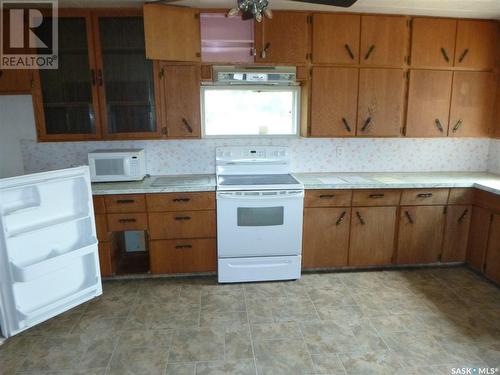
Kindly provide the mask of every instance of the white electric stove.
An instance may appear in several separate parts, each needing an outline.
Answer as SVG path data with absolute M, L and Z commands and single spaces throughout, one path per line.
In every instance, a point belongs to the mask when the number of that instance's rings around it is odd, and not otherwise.
M 304 188 L 290 173 L 290 156 L 287 147 L 264 146 L 254 147 L 219 147 L 216 151 L 218 252 L 218 282 L 238 282 L 300 279 Z

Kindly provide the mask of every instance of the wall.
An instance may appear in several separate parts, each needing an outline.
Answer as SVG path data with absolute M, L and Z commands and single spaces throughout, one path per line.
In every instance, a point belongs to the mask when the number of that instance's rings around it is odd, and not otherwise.
M 17 96 L 0 96 L 0 178 L 8 177 L 23 174 L 24 168 L 20 142 L 21 139 L 29 139 L 34 140 L 36 136 L 32 103 L 31 96 L 23 95 Z
M 493 139 L 490 143 L 490 147 L 488 163 L 488 171 L 494 173 L 500 174 L 500 139 Z

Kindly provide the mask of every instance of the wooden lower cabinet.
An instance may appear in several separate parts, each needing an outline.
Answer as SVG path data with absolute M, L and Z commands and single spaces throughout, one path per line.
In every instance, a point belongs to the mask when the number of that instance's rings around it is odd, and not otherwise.
M 471 220 L 472 208 L 471 206 L 466 206 L 461 205 L 457 206 L 447 206 L 446 222 L 441 262 L 464 262 L 466 259 L 468 239 Z
M 492 280 L 500 284 L 500 214 L 493 215 L 493 216 L 489 230 L 488 244 L 485 258 L 484 271 L 485 275 Z
M 369 266 L 386 265 L 391 264 L 394 251 L 395 231 L 396 227 L 397 207 L 354 207 L 352 215 L 350 242 L 348 262 L 348 266 Z
M 445 206 L 402 206 L 400 209 L 397 264 L 415 264 L 434 263 L 439 261 L 442 249 L 444 228 L 445 224 Z
M 470 228 L 470 232 L 467 255 L 467 263 L 474 269 L 478 271 L 483 271 L 484 259 L 488 244 L 488 238 L 491 221 L 491 213 L 489 210 L 479 207 L 474 207 L 472 213 Z
M 113 242 L 99 242 L 98 249 L 99 254 L 100 270 L 102 277 L 107 277 L 112 276 L 115 274 L 117 266 L 117 255 L 118 249 L 115 247 Z
M 190 239 L 168 240 L 150 241 L 150 266 L 152 274 L 190 273 L 199 272 L 212 272 L 216 271 L 216 241 L 213 237 L 212 239 Z
M 319 208 L 304 208 L 304 215 L 302 267 L 306 269 L 337 267 L 346 266 L 348 258 L 349 228 L 351 209 L 340 207 L 330 208 L 323 207 Z

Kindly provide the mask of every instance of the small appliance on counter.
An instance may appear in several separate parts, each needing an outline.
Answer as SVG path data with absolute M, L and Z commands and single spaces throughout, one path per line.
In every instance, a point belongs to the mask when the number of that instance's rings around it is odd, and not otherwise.
M 128 181 L 141 181 L 146 175 L 146 166 L 145 153 L 144 149 L 110 149 L 106 150 L 96 150 L 88 154 L 88 160 L 92 182 L 105 182 Z

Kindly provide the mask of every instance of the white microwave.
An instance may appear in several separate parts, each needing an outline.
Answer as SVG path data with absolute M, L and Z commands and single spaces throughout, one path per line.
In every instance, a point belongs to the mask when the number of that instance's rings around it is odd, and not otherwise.
M 145 151 L 142 149 L 110 149 L 106 150 L 96 150 L 88 154 L 88 159 L 91 177 L 91 182 L 137 181 L 142 180 L 146 175 L 146 168 Z

